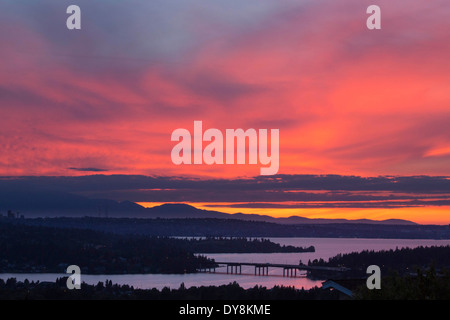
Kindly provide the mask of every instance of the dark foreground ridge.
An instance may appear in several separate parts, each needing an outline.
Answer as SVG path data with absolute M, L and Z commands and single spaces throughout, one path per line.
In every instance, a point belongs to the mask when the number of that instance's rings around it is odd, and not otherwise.
M 343 299 L 338 290 L 332 290 L 316 287 L 306 290 L 302 288 L 279 286 L 268 288 L 261 286 L 245 289 L 235 282 L 227 285 L 191 287 L 187 288 L 182 283 L 178 289 L 173 289 L 166 287 L 160 290 L 156 289 L 139 289 L 132 286 L 113 284 L 111 280 L 95 284 L 87 284 L 82 281 L 80 290 L 67 290 L 67 277 L 58 278 L 55 282 L 34 282 L 27 280 L 20 282 L 14 278 L 0 279 L 0 300 L 159 300 L 184 301 L 182 300 L 221 301 L 250 300 L 256 301 L 331 300 Z M 382 285 L 380 290 L 369 290 L 365 284 L 366 279 L 362 278 L 352 280 L 355 284 L 353 288 L 353 300 L 439 300 L 448 301 L 450 297 L 450 272 L 438 273 L 431 268 L 423 271 L 419 270 L 417 275 L 400 276 L 394 272 L 382 277 L 381 281 Z
M 183 283 L 178 289 L 173 289 L 166 287 L 160 290 L 156 289 L 138 289 L 128 285 L 122 285 L 114 284 L 109 280 L 92 285 L 82 282 L 80 290 L 68 290 L 66 285 L 67 277 L 57 279 L 55 282 L 31 282 L 27 280 L 20 282 L 14 278 L 10 278 L 6 280 L 0 279 L 0 300 L 74 300 L 96 300 L 100 299 L 117 300 L 325 300 L 333 300 L 339 298 L 337 293 L 324 290 L 317 287 L 308 290 L 291 287 L 277 286 L 269 289 L 261 286 L 245 289 L 235 282 L 226 285 L 214 286 L 203 286 L 186 288 Z

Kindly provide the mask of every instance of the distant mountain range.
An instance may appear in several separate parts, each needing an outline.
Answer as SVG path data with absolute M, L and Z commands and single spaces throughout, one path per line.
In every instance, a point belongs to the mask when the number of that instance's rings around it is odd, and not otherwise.
M 156 218 L 206 218 L 229 219 L 236 219 L 250 221 L 259 221 L 286 224 L 315 224 L 338 223 L 354 223 L 377 224 L 404 225 L 416 225 L 416 223 L 406 220 L 397 219 L 379 220 L 359 219 L 355 220 L 341 219 L 312 219 L 298 216 L 294 216 L 283 218 L 276 218 L 266 215 L 237 213 L 233 214 L 224 213 L 222 212 L 199 209 L 186 204 L 163 204 L 163 205 L 147 208 L 147 217 Z
M 106 217 L 159 218 L 197 218 L 236 219 L 250 221 L 270 222 L 282 224 L 312 224 L 345 223 L 381 224 L 394 225 L 415 225 L 416 223 L 407 220 L 391 219 L 378 221 L 366 219 L 351 220 L 343 219 L 313 219 L 297 216 L 293 216 L 285 218 L 276 218 L 266 215 L 237 213 L 232 214 L 216 211 L 204 210 L 185 204 L 165 204 L 149 208 L 145 208 L 133 202 L 127 201 L 120 202 L 103 199 L 93 199 L 61 191 L 41 189 L 21 190 L 9 187 L 0 189 L 0 213 L 5 216 L 8 210 L 29 217 L 56 217 L 60 216 L 75 217 L 91 216 L 96 217 Z

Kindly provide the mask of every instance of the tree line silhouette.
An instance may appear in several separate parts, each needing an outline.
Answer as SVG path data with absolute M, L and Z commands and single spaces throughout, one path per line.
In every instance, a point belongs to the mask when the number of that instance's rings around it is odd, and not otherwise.
M 185 244 L 187 248 L 196 253 L 269 253 L 282 252 L 286 253 L 305 252 L 314 252 L 315 250 L 314 246 L 304 247 L 298 247 L 290 245 L 280 245 L 269 240 L 270 239 L 258 238 L 234 237 L 204 237 L 200 238 L 185 238 L 186 243 Z
M 261 286 L 245 289 L 235 282 L 226 285 L 214 286 L 195 286 L 186 288 L 183 282 L 178 289 L 173 289 L 166 287 L 160 290 L 155 288 L 151 289 L 139 289 L 132 286 L 113 284 L 111 280 L 100 282 L 94 285 L 83 283 L 81 285 L 81 290 L 67 290 L 66 283 L 66 278 L 60 278 L 53 282 L 36 282 L 25 280 L 21 283 L 14 278 L 10 278 L 6 280 L 0 279 L 0 300 L 77 300 L 324 300 L 337 299 L 337 293 L 323 290 L 317 287 L 308 290 L 295 288 L 296 287 L 276 286 L 270 289 Z
M 201 268 L 215 267 L 215 261 L 206 257 L 200 253 L 287 252 L 301 252 L 314 250 L 314 247 L 305 248 L 289 246 L 281 246 L 266 239 L 258 239 L 211 237 L 187 239 L 126 234 L 122 235 L 90 230 L 67 228 L 57 228 L 4 223 L 0 223 L 0 272 L 65 272 L 68 265 L 78 265 L 84 274 L 116 274 L 139 273 L 192 273 Z
M 427 247 L 421 246 L 413 248 L 400 248 L 376 251 L 372 250 L 365 250 L 361 252 L 355 252 L 344 254 L 339 254 L 330 258 L 326 261 L 322 259 L 316 259 L 307 263 L 311 266 L 322 266 L 345 267 L 352 269 L 346 274 L 353 276 L 367 276 L 366 271 L 369 265 L 378 265 L 384 274 L 395 271 L 401 275 L 416 274 L 418 269 L 426 270 L 431 267 L 438 269 L 445 269 L 450 268 L 450 245 L 446 246 L 433 246 Z M 319 272 L 312 271 L 311 274 L 319 275 Z
M 94 274 L 155 273 L 186 273 L 195 272 L 199 266 L 215 265 L 213 261 L 203 256 L 195 255 L 184 247 L 179 245 L 180 241 L 176 239 L 130 235 L 126 236 L 79 229 L 64 229 L 6 224 L 0 224 L 0 272 L 65 272 L 67 266 L 74 264 L 80 266 L 82 273 Z
M 450 300 L 450 273 L 449 269 L 441 269 L 438 273 L 432 265 L 431 267 L 425 270 L 421 269 L 417 269 L 416 275 L 401 275 L 397 272 L 391 272 L 382 278 L 381 283 L 381 290 L 369 290 L 366 286 L 362 286 L 355 291 L 355 298 L 362 300 L 446 300 Z

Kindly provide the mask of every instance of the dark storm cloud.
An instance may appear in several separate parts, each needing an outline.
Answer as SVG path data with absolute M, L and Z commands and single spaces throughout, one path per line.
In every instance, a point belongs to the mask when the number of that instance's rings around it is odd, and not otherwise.
M 80 168 L 70 167 L 67 169 L 71 170 L 83 172 L 104 172 L 108 171 L 107 169 L 95 168 Z
M 140 202 L 244 202 L 242 206 L 257 207 L 309 207 L 313 208 L 328 207 L 357 207 L 362 208 L 419 206 L 432 205 L 450 205 L 450 181 L 448 177 L 427 176 L 389 177 L 391 176 L 369 177 L 330 175 L 281 175 L 270 177 L 257 177 L 250 179 L 216 179 L 204 180 L 187 178 L 120 175 L 89 175 L 76 177 L 19 177 L 13 178 L 3 177 L 0 181 L 0 188 L 16 187 L 21 191 L 29 189 L 42 188 L 79 194 L 95 198 L 104 198 L 122 201 L 126 200 Z M 100 171 L 103 169 L 91 168 L 71 168 L 78 171 Z M 258 202 L 274 202 L 262 206 Z M 289 201 L 298 203 L 281 203 Z
M 247 95 L 261 93 L 267 89 L 263 87 L 238 82 L 231 80 L 227 80 L 223 75 L 202 74 L 198 74 L 194 79 L 190 79 L 186 82 L 186 86 L 199 95 L 212 98 L 222 102 L 227 102 Z

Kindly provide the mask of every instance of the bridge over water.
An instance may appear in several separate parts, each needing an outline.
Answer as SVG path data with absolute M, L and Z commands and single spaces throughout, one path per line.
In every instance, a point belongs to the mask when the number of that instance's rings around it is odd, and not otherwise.
M 219 266 L 215 267 L 202 269 L 198 270 L 201 272 L 216 272 L 216 268 L 226 266 L 227 270 L 227 274 L 242 274 L 242 266 L 254 266 L 254 274 L 256 275 L 269 276 L 269 268 L 283 268 L 283 277 L 295 277 L 297 274 L 297 270 L 313 271 L 340 272 L 344 272 L 349 270 L 349 268 L 341 267 L 312 266 L 305 265 L 301 264 L 297 265 L 289 264 L 263 263 L 241 262 L 215 262 Z

